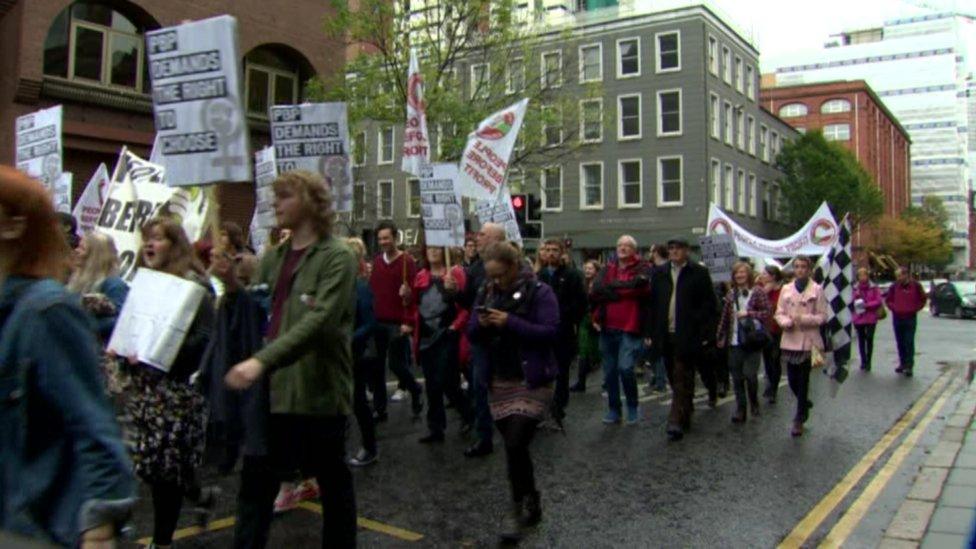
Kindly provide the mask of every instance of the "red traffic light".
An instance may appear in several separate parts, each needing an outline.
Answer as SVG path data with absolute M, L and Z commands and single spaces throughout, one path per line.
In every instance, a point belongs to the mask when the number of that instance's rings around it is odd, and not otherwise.
M 514 209 L 519 210 L 523 209 L 525 206 L 525 197 L 521 195 L 516 195 L 511 197 L 511 202 Z

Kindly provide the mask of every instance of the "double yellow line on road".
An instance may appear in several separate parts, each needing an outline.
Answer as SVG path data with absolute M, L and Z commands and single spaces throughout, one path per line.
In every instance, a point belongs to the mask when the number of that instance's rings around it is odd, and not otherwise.
M 949 382 L 955 374 L 951 369 L 941 374 L 919 400 L 885 434 L 844 477 L 797 525 L 779 545 L 779 549 L 798 549 L 807 541 L 889 449 L 927 408 L 928 413 L 905 440 L 874 479 L 832 530 L 824 541 L 824 547 L 837 547 L 848 537 L 913 447 L 949 397 Z M 928 408 L 935 398 L 935 404 Z

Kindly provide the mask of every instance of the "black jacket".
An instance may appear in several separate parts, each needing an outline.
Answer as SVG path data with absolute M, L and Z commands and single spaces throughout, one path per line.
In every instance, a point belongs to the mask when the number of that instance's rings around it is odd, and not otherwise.
M 672 292 L 676 290 L 674 352 L 680 356 L 692 358 L 698 355 L 707 342 L 712 341 L 715 337 L 714 327 L 718 304 L 709 273 L 705 267 L 689 261 L 681 271 L 677 280 L 677 288 L 673 289 L 669 263 L 654 271 L 651 285 L 650 316 L 652 323 L 652 337 L 654 346 L 659 352 L 663 352 L 662 346 L 668 335 L 668 313 Z
M 575 335 L 580 322 L 587 311 L 587 298 L 582 273 L 577 269 L 571 266 L 561 266 L 555 270 L 551 276 L 544 268 L 539 271 L 537 275 L 540 281 L 547 284 L 553 289 L 559 305 L 560 317 L 560 336 Z
M 465 267 L 466 282 L 464 290 L 458 295 L 457 300 L 462 307 L 469 310 L 473 307 L 479 292 L 486 279 L 486 273 L 483 261 L 479 257 L 466 268 Z

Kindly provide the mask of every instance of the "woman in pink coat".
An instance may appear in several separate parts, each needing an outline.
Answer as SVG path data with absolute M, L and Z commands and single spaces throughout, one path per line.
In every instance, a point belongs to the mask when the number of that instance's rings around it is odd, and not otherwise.
M 812 403 L 808 398 L 809 382 L 811 370 L 811 355 L 814 348 L 822 351 L 823 343 L 820 333 L 820 326 L 827 321 L 827 303 L 821 286 L 810 280 L 811 262 L 808 257 L 800 256 L 793 261 L 795 278 L 793 282 L 783 286 L 774 319 L 783 329 L 780 343 L 781 351 L 781 361 L 787 371 L 789 385 L 797 399 L 797 408 L 790 435 L 797 437 L 803 435 L 803 426 L 808 417 Z
M 857 272 L 858 280 L 853 290 L 854 310 L 853 323 L 857 332 L 858 340 L 858 345 L 861 361 L 861 371 L 870 371 L 873 352 L 873 342 L 876 325 L 879 319 L 879 312 L 883 306 L 883 299 L 880 289 L 871 283 L 868 269 L 861 267 Z

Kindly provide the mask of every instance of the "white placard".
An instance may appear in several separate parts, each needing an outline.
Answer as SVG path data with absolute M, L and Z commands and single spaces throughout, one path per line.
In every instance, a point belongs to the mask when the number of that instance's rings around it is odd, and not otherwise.
M 421 169 L 429 164 L 430 143 L 427 129 L 426 110 L 423 91 L 423 76 L 419 69 L 416 50 L 411 47 L 407 83 L 407 100 L 406 109 L 407 115 L 404 133 L 401 169 L 408 173 L 421 177 Z
M 87 184 L 72 213 L 78 222 L 79 228 L 84 235 L 94 230 L 105 199 L 109 191 L 110 183 L 109 173 L 105 164 L 101 163 Z
M 464 247 L 464 213 L 456 186 L 458 167 L 453 164 L 435 164 L 423 166 L 420 171 L 420 191 L 421 207 L 425 233 L 425 242 L 432 246 Z
M 484 224 L 489 222 L 499 224 L 505 228 L 507 240 L 516 243 L 521 247 L 523 243 L 514 210 L 511 203 L 511 197 L 508 185 L 505 185 L 501 191 L 501 196 L 493 203 L 487 200 L 478 201 L 475 206 L 479 223 Z
M 347 103 L 316 103 L 291 106 L 273 106 L 270 110 L 272 137 L 278 174 L 296 170 L 306 170 L 321 174 L 332 187 L 337 212 L 350 212 L 352 205 L 352 172 L 349 154 Z
M 255 205 L 255 211 L 250 225 L 251 245 L 259 255 L 263 253 L 270 239 L 270 232 L 277 224 L 273 208 L 273 193 L 272 184 L 277 176 L 277 172 L 273 147 L 267 147 L 255 153 L 255 188 L 256 192 Z
M 137 357 L 139 361 L 166 372 L 170 370 L 187 334 L 206 291 L 200 284 L 179 277 L 142 267 L 136 274 L 130 286 L 128 294 L 109 342 L 108 349 L 123 357 Z
M 702 261 L 709 270 L 713 282 L 727 282 L 732 280 L 732 268 L 738 260 L 738 255 L 733 237 L 729 234 L 715 234 L 717 235 L 699 237 L 701 256 Z
M 250 181 L 249 133 L 241 95 L 241 57 L 237 41 L 237 20 L 233 17 L 225 15 L 152 31 L 146 33 L 146 47 L 152 85 L 153 102 L 161 165 L 167 168 L 168 184 L 175 186 L 186 186 L 228 181 Z
M 757 236 L 744 229 L 714 204 L 711 205 L 708 223 L 707 235 L 722 234 L 731 234 L 734 238 L 738 254 L 743 257 L 792 257 L 798 255 L 820 256 L 826 254 L 838 238 L 839 228 L 825 201 L 805 225 L 797 232 L 786 238 L 778 240 L 768 240 Z
M 55 182 L 52 192 L 55 212 L 72 213 L 71 202 L 73 186 L 73 174 L 69 172 L 62 172 Z
M 21 116 L 16 119 L 16 164 L 17 168 L 32 177 L 39 180 L 51 191 L 63 171 L 62 162 L 62 127 L 63 107 L 59 105 Z
M 476 199 L 494 201 L 500 197 L 501 189 L 506 186 L 505 181 L 509 160 L 525 115 L 528 99 L 524 99 L 506 108 L 497 112 L 482 121 L 476 130 L 469 135 L 459 166 L 459 187 L 462 195 Z

